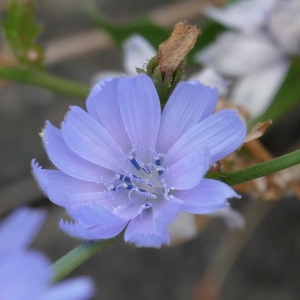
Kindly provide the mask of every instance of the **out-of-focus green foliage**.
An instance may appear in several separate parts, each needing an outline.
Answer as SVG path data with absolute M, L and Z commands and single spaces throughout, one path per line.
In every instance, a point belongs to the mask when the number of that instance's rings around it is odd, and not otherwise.
M 84 85 L 79 83 L 68 80 L 64 78 L 53 75 L 40 70 L 35 70 L 15 68 L 9 68 L 0 66 L 0 77 L 12 81 L 24 83 L 45 88 L 65 95 L 70 96 L 82 98 L 86 98 L 89 92 L 90 87 Z
M 159 44 L 168 38 L 171 32 L 171 31 L 156 25 L 151 22 L 151 21 L 143 19 L 141 20 L 137 20 L 128 24 L 117 25 L 112 22 L 108 21 L 105 17 L 100 14 L 94 6 L 89 5 L 87 8 L 87 12 L 94 24 L 98 26 L 109 33 L 118 45 L 122 45 L 123 42 L 133 34 L 139 34 L 146 38 L 157 50 Z
M 44 50 L 36 41 L 42 30 L 42 26 L 36 21 L 36 8 L 34 0 L 10 0 L 9 2 L 7 11 L 4 19 L 1 25 L 10 48 L 22 67 L 33 68 L 39 68 L 42 66 L 44 59 Z
M 124 41 L 134 34 L 138 34 L 144 37 L 148 41 L 152 44 L 155 49 L 158 49 L 159 44 L 165 41 L 170 35 L 172 31 L 172 28 L 168 29 L 161 27 L 146 19 L 137 20 L 133 22 L 126 24 L 118 25 L 108 20 L 93 6 L 90 5 L 85 8 L 87 8 L 87 12 L 93 22 L 102 29 L 106 31 L 111 35 L 114 40 L 118 45 L 122 45 Z M 202 49 L 213 41 L 219 33 L 225 30 L 225 27 L 217 23 L 213 22 L 209 22 L 201 28 L 202 33 L 197 41 L 193 50 L 189 53 L 188 57 L 189 63 L 194 63 L 193 58 L 194 54 L 198 51 Z
M 292 63 L 287 75 L 277 94 L 265 113 L 264 113 L 257 119 L 253 121 L 250 125 L 252 125 L 258 122 L 262 122 L 271 119 L 275 121 L 287 112 L 292 110 L 295 105 L 300 102 L 300 58 L 298 57 L 292 60 Z

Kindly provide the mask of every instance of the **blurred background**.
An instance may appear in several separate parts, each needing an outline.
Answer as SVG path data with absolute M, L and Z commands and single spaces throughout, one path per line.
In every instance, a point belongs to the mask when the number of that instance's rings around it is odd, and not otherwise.
M 229 230 L 222 218 L 198 218 L 197 223 L 198 232 L 195 237 L 178 241 L 169 247 L 159 249 L 140 249 L 118 240 L 75 271 L 71 276 L 88 275 L 94 279 L 98 292 L 94 299 L 109 300 L 157 299 L 232 300 L 266 300 L 299 299 L 300 291 L 300 202 L 295 191 L 290 193 L 278 192 L 278 196 L 267 200 L 246 192 L 242 198 L 231 205 L 245 217 L 245 229 Z M 38 0 L 37 5 L 37 19 L 44 27 L 38 41 L 46 50 L 45 66 L 49 73 L 89 86 L 98 73 L 107 71 L 124 72 L 124 50 L 107 31 L 98 26 L 86 6 L 90 3 L 110 24 L 125 27 L 138 19 L 145 18 L 169 32 L 177 21 L 185 19 L 201 28 L 209 19 L 203 15 L 203 7 L 207 4 L 222 5 L 227 1 L 175 0 L 99 0 L 91 1 L 69 0 Z M 0 79 L 0 212 L 2 217 L 9 213 L 14 207 L 25 204 L 34 207 L 44 207 L 48 212 L 48 218 L 33 246 L 41 250 L 54 262 L 81 242 L 67 236 L 58 229 L 58 220 L 64 216 L 63 209 L 51 204 L 40 192 L 31 175 L 30 162 L 34 157 L 44 166 L 50 166 L 39 135 L 47 119 L 58 127 L 70 105 L 84 106 L 84 101 L 77 97 L 67 96 L 41 87 Z M 276 120 L 261 140 L 264 147 L 273 155 L 277 156 L 299 148 L 300 134 L 300 105 L 296 103 L 293 108 Z M 16 63 L 1 34 L 0 65 L 14 67 Z M 187 77 L 201 70 L 200 64 L 187 63 Z M 7 2 L 2 0 L 0 4 L 1 16 L 5 16 Z M 163 42 L 165 37 L 154 36 L 158 42 Z M 299 104 L 300 94 L 295 96 Z

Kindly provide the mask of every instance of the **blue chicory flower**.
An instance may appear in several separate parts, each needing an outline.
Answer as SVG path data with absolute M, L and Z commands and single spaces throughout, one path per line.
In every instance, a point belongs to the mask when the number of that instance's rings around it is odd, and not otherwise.
M 27 250 L 27 248 L 37 233 L 45 217 L 44 211 L 35 210 L 26 208 L 22 208 L 15 211 L 0 224 L 0 254 L 1 258 L 0 267 L 0 283 L 1 299 L 6 300 L 67 300 L 81 300 L 91 298 L 93 289 L 92 284 L 88 278 L 79 278 L 65 281 L 54 285 L 50 285 L 53 274 L 50 261 L 40 252 L 33 250 Z
M 169 99 L 162 113 L 158 95 L 152 80 L 146 75 L 142 74 L 137 76 L 126 76 L 119 78 L 107 78 L 94 86 L 86 102 L 87 112 L 78 107 L 72 106 L 59 130 L 48 122 L 42 134 L 45 147 L 50 159 L 59 170 L 42 169 L 34 159 L 32 163 L 33 173 L 42 189 L 52 202 L 64 207 L 75 222 L 60 221 L 60 228 L 74 237 L 91 240 L 112 238 L 126 228 L 124 237 L 125 241 L 141 246 L 157 248 L 170 242 L 167 226 L 175 219 L 180 210 L 195 214 L 211 213 L 228 206 L 227 199 L 233 197 L 239 197 L 232 188 L 220 181 L 204 178 L 211 165 L 236 150 L 244 141 L 246 130 L 244 123 L 234 110 L 225 110 L 213 113 L 218 97 L 218 90 L 203 85 L 197 82 L 182 82 L 178 84 Z

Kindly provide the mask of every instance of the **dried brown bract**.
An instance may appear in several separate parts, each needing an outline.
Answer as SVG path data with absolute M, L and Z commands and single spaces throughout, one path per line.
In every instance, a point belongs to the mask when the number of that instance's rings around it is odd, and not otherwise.
M 167 72 L 173 72 L 177 68 L 187 55 L 194 46 L 198 37 L 201 32 L 200 29 L 184 20 L 175 24 L 174 30 L 171 35 L 167 40 L 160 44 L 159 48 L 158 57 L 161 75 Z
M 259 138 L 264 135 L 264 134 L 272 123 L 272 120 L 268 120 L 268 121 L 261 123 L 257 123 L 247 134 L 246 138 L 244 142 L 245 143 L 252 141 Z

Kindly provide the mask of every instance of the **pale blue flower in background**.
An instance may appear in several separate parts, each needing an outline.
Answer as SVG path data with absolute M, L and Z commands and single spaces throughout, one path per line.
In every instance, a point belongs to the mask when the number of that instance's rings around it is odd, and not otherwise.
M 129 75 L 137 75 L 137 68 L 142 68 L 148 63 L 150 59 L 156 55 L 156 52 L 152 45 L 143 37 L 137 34 L 134 34 L 127 39 L 123 44 L 123 66 L 124 72 L 112 71 L 109 70 L 96 73 L 92 79 L 92 85 L 96 84 L 100 80 L 107 77 L 118 77 L 125 73 Z
M 248 111 L 251 118 L 257 117 L 265 111 L 276 94 L 285 77 L 290 64 L 288 60 L 285 56 L 273 43 L 267 35 L 259 33 L 240 33 L 228 31 L 220 35 L 216 41 L 208 46 L 196 55 L 196 59 L 207 67 L 212 68 L 226 78 L 231 80 L 232 86 L 231 92 L 227 96 L 234 104 L 242 107 Z
M 221 8 L 217 8 L 213 6 L 208 5 L 204 10 L 206 15 L 230 28 L 249 33 L 254 32 L 260 29 L 265 23 L 267 19 L 270 15 L 276 4 L 279 0 L 239 0 L 234 3 L 227 5 Z
M 212 6 L 207 6 L 205 10 L 205 14 L 212 19 L 221 23 L 227 27 L 245 33 L 264 33 L 269 36 L 271 40 L 275 40 L 275 46 L 279 48 L 285 54 L 300 55 L 300 21 L 299 17 L 300 9 L 300 0 L 241 0 L 220 9 Z
M 300 0 L 277 0 L 277 4 L 271 14 L 268 21 L 267 26 L 269 32 L 272 37 L 280 47 L 285 54 L 292 55 L 300 55 L 300 17 L 299 19 L 300 11 Z
M 219 95 L 225 97 L 228 93 L 228 89 L 230 84 L 230 80 L 226 79 L 218 74 L 213 68 L 207 67 L 209 68 L 205 68 L 199 72 L 195 73 L 189 77 L 189 80 L 193 81 L 194 80 L 211 87 L 217 88 Z
M 127 74 L 133 74 L 131 75 L 137 74 L 136 68 L 143 68 L 148 61 L 157 54 L 155 50 L 151 44 L 144 38 L 140 35 L 134 34 L 124 42 L 123 47 L 123 60 L 124 68 Z
M 258 70 L 263 70 L 275 64 L 284 57 L 281 51 L 277 48 L 276 48 L 271 40 L 267 35 L 260 33 L 240 33 L 229 31 L 227 31 L 220 35 L 216 41 L 208 46 L 195 57 L 201 62 L 227 77 L 237 77 L 246 76 L 252 74 Z
M 219 181 L 204 178 L 211 165 L 233 152 L 243 143 L 246 132 L 246 126 L 234 110 L 225 110 L 213 113 L 218 97 L 217 90 L 196 82 L 182 82 L 178 84 L 169 99 L 162 113 L 158 95 L 151 79 L 147 75 L 141 74 L 137 76 L 126 76 L 104 79 L 94 86 L 86 102 L 87 112 L 77 106 L 71 108 L 59 130 L 48 122 L 43 132 L 43 142 L 50 159 L 59 170 L 42 169 L 34 160 L 32 164 L 34 175 L 42 189 L 52 202 L 64 207 L 74 222 L 60 221 L 60 227 L 74 237 L 93 240 L 112 238 L 125 229 L 124 240 L 137 246 L 156 247 L 170 243 L 170 238 L 167 228 L 170 223 L 174 221 L 180 210 L 195 214 L 204 214 L 217 211 L 228 206 L 227 198 L 239 197 L 231 187 Z
M 228 95 L 234 104 L 239 105 L 247 109 L 251 118 L 255 118 L 261 115 L 268 107 L 282 84 L 285 77 L 290 66 L 289 55 L 300 55 L 300 22 L 298 17 L 300 13 L 300 2 L 297 0 L 242 0 L 221 8 L 216 8 L 209 5 L 205 10 L 205 14 L 212 19 L 223 24 L 233 30 L 220 35 L 215 42 L 211 44 L 197 55 L 196 59 L 205 66 L 213 68 L 223 76 L 232 79 L 232 92 Z
M 93 287 L 90 279 L 84 277 L 75 279 L 68 280 L 52 285 L 51 282 L 53 274 L 51 267 L 51 262 L 41 253 L 35 250 L 29 250 L 27 249 L 39 230 L 46 216 L 43 211 L 25 208 L 20 208 L 15 211 L 0 224 L 0 253 L 1 257 L 0 268 L 0 298 L 4 300 L 77 300 L 89 299 L 93 293 Z

